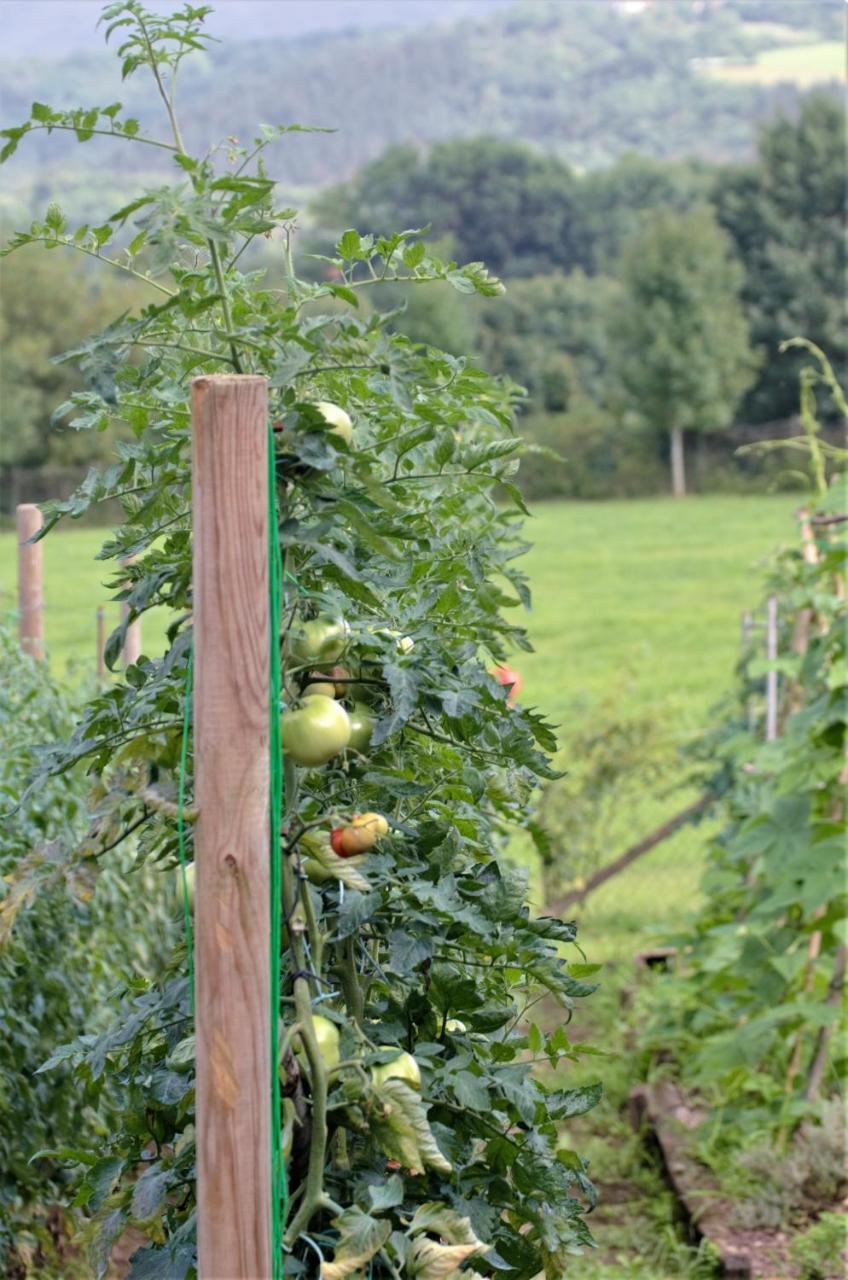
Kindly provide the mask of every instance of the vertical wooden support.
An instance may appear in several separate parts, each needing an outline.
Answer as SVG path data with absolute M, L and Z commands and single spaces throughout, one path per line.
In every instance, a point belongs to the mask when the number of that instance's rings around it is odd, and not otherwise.
M 195 922 L 199 1278 L 203 1280 L 265 1280 L 272 1275 L 270 1252 L 271 1170 L 270 1166 L 269 765 L 269 607 L 267 505 L 267 386 L 262 377 L 222 375 L 195 379 L 192 386 L 194 558 L 193 562 L 195 803 L 199 812 L 195 828 L 196 895 Z
M 122 653 L 123 666 L 133 665 L 137 662 L 142 650 L 141 620 L 137 619 L 127 627 Z M 121 605 L 121 617 L 123 622 L 128 619 L 130 611 L 128 604 L 124 601 Z M 131 563 L 130 560 L 122 562 L 126 564 Z
M 777 738 L 778 724 L 778 676 L 776 670 L 769 670 L 766 677 L 766 741 L 771 742 Z M 766 656 L 768 663 L 776 662 L 778 649 L 778 605 L 776 596 L 770 596 L 767 601 L 766 642 Z
M 105 661 L 105 614 L 103 606 L 98 606 L 96 613 L 96 676 L 98 683 L 104 683 L 106 674 Z
M 742 613 L 740 626 L 741 634 L 741 658 L 743 662 L 748 655 L 751 647 L 754 627 L 753 614 L 749 609 Z M 748 729 L 753 730 L 755 723 L 755 718 L 751 700 L 749 697 L 746 701 L 746 716 Z
M 40 661 L 44 656 L 43 625 L 43 562 L 41 542 L 32 543 L 28 541 L 43 525 L 40 509 L 35 504 L 19 504 L 16 508 L 16 523 L 18 546 L 18 593 L 19 639 L 21 649 Z

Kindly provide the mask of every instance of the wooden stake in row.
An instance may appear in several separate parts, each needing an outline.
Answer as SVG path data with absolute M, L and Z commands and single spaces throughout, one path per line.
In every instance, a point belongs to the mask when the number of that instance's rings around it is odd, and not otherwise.
M 16 523 L 18 546 L 18 611 L 19 639 L 21 650 L 38 660 L 44 659 L 43 623 L 43 566 L 42 543 L 30 541 L 42 527 L 42 517 L 39 508 L 33 504 L 19 504 L 16 509 Z
M 765 736 L 767 742 L 775 741 L 778 735 L 778 673 L 772 664 L 766 675 L 766 727 Z M 766 656 L 769 663 L 775 664 L 778 654 L 778 602 L 776 596 L 769 596 L 767 602 L 766 637 Z
M 271 1091 L 269 767 L 270 627 L 268 536 L 267 381 L 252 375 L 219 375 L 195 379 L 192 389 L 193 606 L 194 682 L 194 773 L 196 897 L 195 914 L 198 1268 L 200 1280 L 268 1280 L 271 1275 Z
M 45 657 L 44 640 L 43 546 L 41 541 L 30 541 L 43 526 L 42 514 L 36 504 L 19 504 L 16 509 L 16 526 L 18 546 L 18 624 L 20 650 L 40 661 Z M 137 619 L 127 627 L 122 656 L 123 664 L 127 666 L 138 661 L 142 647 L 141 621 Z M 99 606 L 96 617 L 96 663 L 98 680 L 105 680 L 105 611 Z M 122 619 L 129 617 L 129 607 L 125 602 L 121 608 Z

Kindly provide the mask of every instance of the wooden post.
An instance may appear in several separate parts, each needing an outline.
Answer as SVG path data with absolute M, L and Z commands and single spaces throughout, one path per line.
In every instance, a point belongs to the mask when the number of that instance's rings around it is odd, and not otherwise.
M 744 662 L 749 655 L 752 643 L 754 627 L 753 613 L 749 610 L 745 610 L 741 615 L 740 629 L 741 633 L 741 652 L 740 659 Z M 750 696 L 745 702 L 748 731 L 752 731 L 755 726 L 755 714 Z
M 122 660 L 125 667 L 136 663 L 141 653 L 142 644 L 141 621 L 138 619 L 127 626 L 122 653 Z M 121 615 L 122 621 L 126 621 L 130 613 L 130 608 L 126 601 L 121 603 Z M 131 559 L 123 562 L 125 565 L 131 563 Z
M 105 614 L 103 606 L 98 606 L 96 613 L 96 676 L 98 683 L 103 683 L 106 675 L 105 660 Z
M 44 656 L 43 627 L 43 562 L 41 542 L 32 543 L 28 541 L 43 525 L 40 509 L 35 504 L 19 504 L 16 509 L 16 522 L 18 545 L 18 592 L 19 640 L 21 649 L 40 661 Z
M 195 673 L 194 696 L 196 916 L 195 923 L 197 1094 L 197 1201 L 200 1280 L 264 1280 L 271 1275 L 269 860 L 269 606 L 267 506 L 267 389 L 264 377 L 218 375 L 194 379 L 192 386 L 193 601 Z
M 776 670 L 768 670 L 766 678 L 766 742 L 776 741 L 778 726 L 778 678 Z M 770 596 L 767 601 L 766 650 L 767 661 L 773 663 L 777 658 L 778 643 L 777 608 L 777 596 Z

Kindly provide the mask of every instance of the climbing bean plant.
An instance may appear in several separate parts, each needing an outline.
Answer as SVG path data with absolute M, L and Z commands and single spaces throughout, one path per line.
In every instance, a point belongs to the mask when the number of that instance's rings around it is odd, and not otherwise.
M 770 566 L 765 593 L 776 598 L 779 626 L 777 662 L 766 662 L 761 641 L 747 645 L 740 662 L 737 698 L 698 748 L 722 805 L 724 824 L 710 851 L 704 885 L 705 901 L 691 934 L 681 935 L 681 980 L 664 985 L 663 1007 L 648 1038 L 659 1049 L 675 1048 L 685 1080 L 704 1092 L 723 1117 L 722 1131 L 730 1142 L 756 1134 L 789 1137 L 803 1118 L 816 1115 L 823 1098 L 838 1092 L 845 1043 L 839 1033 L 846 958 L 845 787 L 848 781 L 845 566 L 846 562 L 845 451 L 818 438 L 817 403 L 826 402 L 848 417 L 845 397 L 822 351 L 799 339 L 812 358 L 802 377 L 801 416 L 805 431 L 791 444 L 809 457 L 813 491 L 808 510 L 800 511 L 800 537 Z M 763 684 L 769 666 L 779 673 L 778 736 L 766 741 Z
M 189 5 L 163 18 L 131 0 L 104 9 L 107 35 L 119 44 L 124 76 L 146 71 L 161 101 L 165 132 L 149 135 L 116 104 L 67 111 L 34 102 L 29 120 L 5 131 L 4 160 L 34 131 L 67 131 L 81 142 L 156 147 L 171 156 L 177 181 L 141 195 L 94 226 L 69 227 L 59 205 L 9 243 L 82 253 L 138 279 L 142 304 L 64 357 L 78 362 L 88 386 L 56 410 L 77 429 L 96 430 L 117 419 L 132 431 L 113 465 L 90 476 L 71 500 L 47 506 L 46 530 L 108 498 L 120 501 L 125 519 L 100 552 L 133 619 L 155 605 L 172 611 L 165 653 L 144 657 L 89 702 L 69 738 L 42 750 L 32 784 L 83 766 L 96 787 L 86 832 L 55 855 L 97 869 L 131 833 L 137 858 L 174 874 L 181 726 L 191 634 L 190 381 L 213 372 L 264 373 L 269 382 L 286 590 L 281 638 L 286 706 L 297 703 L 308 668 L 292 651 L 302 623 L 319 615 L 344 620 L 346 677 L 375 720 L 369 745 L 313 769 L 288 764 L 283 833 L 285 882 L 280 1062 L 288 1183 L 285 1274 L 436 1280 L 459 1269 L 520 1280 L 560 1277 L 589 1237 L 583 1214 L 594 1198 L 584 1161 L 567 1142 L 566 1121 L 596 1104 L 601 1086 L 570 1080 L 579 1049 L 567 1032 L 575 1003 L 591 993 L 591 968 L 573 957 L 574 925 L 528 912 L 525 874 L 500 856 L 510 831 L 522 826 L 541 841 L 529 804 L 539 780 L 551 776 L 552 730 L 535 711 L 511 703 L 487 667 L 528 644 L 513 611 L 530 601 L 520 564 L 522 501 L 513 481 L 523 446 L 512 425 L 516 389 L 462 360 L 389 332 L 378 298 L 384 283 L 446 281 L 461 292 L 495 296 L 503 287 L 478 263 L 459 265 L 432 256 L 419 229 L 383 238 L 348 229 L 316 284 L 297 277 L 294 210 L 279 207 L 265 154 L 297 126 L 261 126 L 248 144 L 233 139 L 194 155 L 183 144 L 175 88 L 182 59 L 205 44 L 206 7 Z M 121 1016 L 104 1032 L 56 1047 L 45 1071 L 70 1064 L 90 1091 L 119 1081 L 125 1102 L 120 1125 L 93 1150 L 76 1152 L 76 1200 L 96 1276 L 104 1276 L 113 1244 L 130 1224 L 149 1239 L 132 1257 L 132 1278 L 195 1275 L 193 1039 L 184 943 L 155 982 L 128 982 Z M 391 832 L 360 864 L 333 857 L 328 835 L 356 810 L 385 814 Z M 280 289 L 245 264 L 260 238 L 270 240 L 283 275 Z M 401 1049 L 415 1056 L 421 1089 L 378 1070 Z M 353 419 L 353 440 L 328 432 L 318 401 L 333 401 Z M 341 1047 L 335 1058 L 319 1053 L 317 1015 L 335 1025 Z M 544 995 L 561 1013 L 549 1030 L 533 1021 L 532 1008 Z M 41 867 L 22 864 L 17 888 L 37 897 Z M 122 648 L 120 627 L 107 644 L 110 663 Z

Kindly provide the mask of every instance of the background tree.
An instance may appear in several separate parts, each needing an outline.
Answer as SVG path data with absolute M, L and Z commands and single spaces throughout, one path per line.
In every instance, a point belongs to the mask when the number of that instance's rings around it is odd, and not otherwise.
M 368 225 L 380 229 L 400 222 L 407 227 L 431 224 L 435 236 L 451 236 L 452 251 L 460 258 L 482 259 L 497 273 L 528 275 L 554 267 L 569 270 L 578 264 L 578 212 L 576 200 L 577 180 L 568 166 L 556 158 L 543 155 L 526 144 L 479 137 L 440 143 L 425 157 L 411 147 L 396 147 L 362 170 L 354 182 L 330 189 L 317 200 L 313 210 L 320 224 L 334 232 L 351 225 Z
M 766 359 L 742 409 L 749 420 L 760 422 L 786 418 L 797 409 L 797 386 L 803 355 L 797 350 L 779 358 L 779 344 L 799 332 L 827 352 L 835 366 L 843 366 L 848 356 L 844 319 L 845 242 L 844 237 L 844 111 L 841 103 L 825 92 L 808 97 L 796 120 L 783 115 L 761 132 L 757 164 L 722 171 L 713 194 L 720 224 L 727 229 L 746 268 L 742 296 L 755 342 L 764 346 Z
M 582 240 L 579 254 L 581 267 L 588 273 L 609 272 L 614 269 L 626 241 L 637 232 L 647 216 L 660 209 L 684 212 L 707 198 L 716 171 L 713 167 L 699 160 L 665 161 L 634 151 L 623 155 L 612 165 L 588 172 L 581 176 L 578 188 L 578 202 Z
M 708 208 L 703 206 L 684 214 L 661 214 L 629 241 L 623 253 L 620 274 L 625 296 L 610 318 L 610 348 L 611 370 L 622 409 L 649 427 L 659 429 L 670 438 L 672 486 L 675 496 L 685 495 L 684 436 L 685 431 L 715 431 L 727 426 L 754 373 L 755 361 L 749 343 L 748 326 L 739 299 L 743 271 L 730 252 L 728 240 Z
M 58 432 L 51 425 L 51 414 L 64 399 L 84 386 L 84 379 L 72 365 L 52 363 L 53 359 L 84 337 L 101 329 L 106 321 L 144 297 L 143 287 L 135 288 L 99 272 L 93 273 L 69 258 L 30 251 L 3 260 L 0 294 L 0 339 L 4 352 L 2 382 L 0 386 L 0 466 L 36 467 L 51 463 L 62 465 L 106 457 L 114 446 L 114 431 L 100 433 Z

